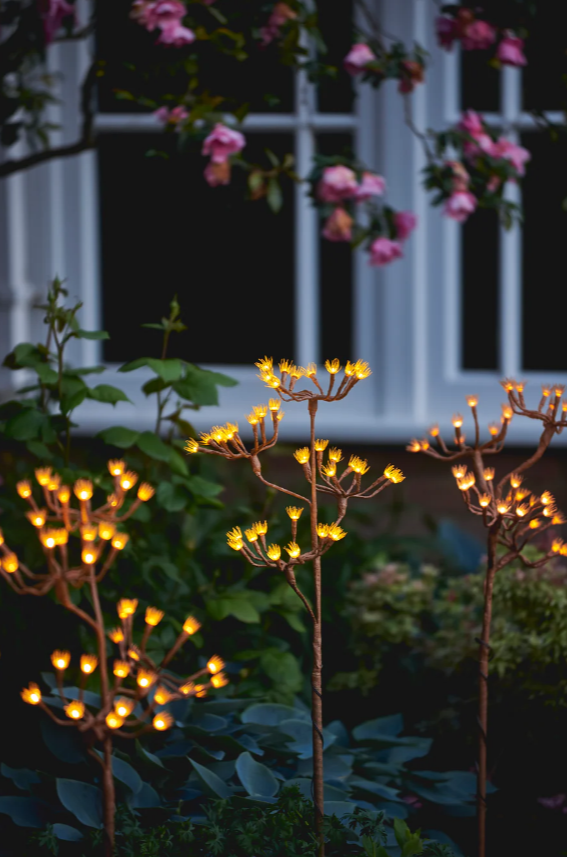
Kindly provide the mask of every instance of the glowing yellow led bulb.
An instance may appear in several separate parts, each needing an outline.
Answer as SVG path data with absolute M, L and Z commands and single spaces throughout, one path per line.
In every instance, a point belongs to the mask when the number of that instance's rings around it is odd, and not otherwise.
M 96 525 L 87 524 L 81 527 L 80 531 L 82 539 L 87 542 L 93 542 L 96 538 L 98 530 Z
M 171 698 L 171 693 L 164 687 L 160 685 L 156 689 L 154 695 L 154 699 L 158 705 L 165 705 Z
M 148 625 L 156 627 L 162 620 L 164 615 L 164 611 L 158 609 L 158 608 L 150 606 L 146 608 L 145 615 L 145 621 Z
M 191 438 L 186 441 L 186 442 L 184 447 L 185 451 L 191 454 L 197 453 L 199 449 L 199 443 L 195 439 Z
M 114 524 L 109 522 L 101 522 L 98 526 L 98 533 L 101 539 L 108 541 L 112 539 L 116 533 L 116 528 Z
M 207 664 L 207 668 L 210 673 L 213 674 L 220 672 L 224 668 L 225 664 L 222 658 L 217 655 L 213 655 L 210 659 Z
M 292 559 L 299 557 L 301 553 L 301 549 L 299 545 L 294 542 L 290 542 L 285 548 L 286 551 Z
M 108 460 L 108 469 L 111 475 L 116 476 L 120 476 L 125 471 L 126 463 L 122 460 Z
M 130 672 L 130 668 L 129 664 L 125 661 L 119 660 L 115 660 L 113 667 L 113 673 L 116 677 L 123 678 L 127 677 Z
M 84 703 L 78 700 L 71 702 L 64 706 L 64 710 L 66 715 L 71 719 L 76 720 L 82 719 L 84 717 L 85 709 Z
M 167 712 L 162 712 L 155 715 L 153 719 L 152 723 L 155 729 L 159 731 L 164 731 L 168 729 L 172 726 L 174 721 L 172 715 Z
M 124 549 L 129 540 L 129 534 L 122 532 L 117 532 L 112 539 L 111 543 L 113 548 L 120 550 Z
M 75 495 L 79 500 L 83 501 L 87 501 L 91 499 L 93 495 L 93 486 L 91 481 L 87 479 L 78 479 L 74 484 L 73 488 Z
M 36 705 L 40 703 L 42 698 L 41 692 L 37 684 L 33 683 L 30 683 L 27 688 L 23 688 L 21 691 L 21 697 L 23 700 L 25 702 L 32 705 Z
M 36 468 L 35 473 L 36 479 L 40 486 L 46 487 L 50 481 L 52 477 L 52 467 L 46 467 L 44 468 Z
M 71 656 L 69 651 L 63 650 L 55 650 L 51 655 L 51 660 L 52 664 L 56 669 L 60 670 L 64 670 L 69 666 Z
M 108 635 L 112 642 L 116 644 L 121 643 L 124 639 L 124 634 L 121 628 L 115 628 L 108 632 Z
M 303 465 L 309 461 L 310 457 L 310 452 L 308 447 L 303 447 L 295 451 L 294 456 L 299 463 Z
M 280 559 L 281 555 L 281 548 L 278 544 L 273 544 L 268 547 L 267 552 L 268 557 L 271 561 L 276 562 Z
M 135 484 L 137 482 L 138 476 L 134 471 L 128 471 L 121 475 L 119 480 L 119 484 L 123 491 L 126 491 L 132 488 Z
M 299 520 L 300 517 L 304 509 L 299 507 L 291 506 L 286 507 L 286 511 L 291 520 L 295 521 Z
M 31 483 L 27 480 L 22 480 L 17 483 L 16 488 L 18 494 L 21 498 L 26 499 L 31 496 L 32 492 Z
M 108 713 L 105 719 L 106 725 L 111 729 L 118 729 L 122 726 L 124 722 L 124 718 L 122 717 L 114 711 Z
M 139 670 L 136 679 L 137 683 L 141 688 L 145 689 L 150 687 L 154 683 L 156 679 L 156 675 L 150 671 L 144 670 Z
M 221 673 L 212 676 L 210 681 L 212 686 L 218 689 L 225 686 L 229 683 L 229 680 L 225 673 Z
M 87 547 L 82 550 L 81 555 L 82 562 L 87 565 L 91 565 L 95 563 L 97 559 L 97 552 L 93 548 Z
M 148 482 L 144 482 L 140 484 L 138 489 L 137 496 L 141 501 L 145 502 L 149 500 L 153 497 L 155 493 L 155 489 Z
M 201 625 L 197 618 L 193 616 L 188 616 L 183 625 L 183 631 L 190 636 L 196 633 L 200 629 Z
M 80 665 L 81 671 L 85 674 L 89 674 L 93 673 L 96 668 L 98 664 L 98 659 L 96 655 L 92 654 L 82 654 L 80 661 Z
M 39 510 L 26 512 L 26 516 L 33 526 L 37 528 L 43 527 L 46 521 L 47 514 L 45 509 L 41 509 Z
M 2 568 L 8 573 L 14 573 L 18 570 L 19 566 L 19 562 L 17 557 L 15 553 L 10 552 L 3 556 L 1 560 Z
M 119 600 L 117 604 L 117 610 L 119 618 L 123 619 L 133 615 L 137 609 L 138 603 L 138 599 L 128 599 L 124 598 Z
M 133 710 L 135 706 L 135 702 L 131 699 L 126 697 L 117 697 L 114 702 L 114 709 L 116 714 L 121 718 L 125 718 L 130 715 Z

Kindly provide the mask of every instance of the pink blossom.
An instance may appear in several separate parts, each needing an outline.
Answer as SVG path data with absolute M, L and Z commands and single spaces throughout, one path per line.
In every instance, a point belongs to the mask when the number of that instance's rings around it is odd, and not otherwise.
M 221 123 L 217 123 L 210 134 L 205 138 L 202 149 L 202 154 L 210 156 L 213 163 L 222 163 L 232 154 L 238 153 L 245 147 L 246 143 L 244 135 L 226 126 Z
M 405 241 L 416 227 L 417 223 L 417 217 L 412 211 L 399 211 L 394 216 L 394 223 L 397 239 L 402 242 Z
M 75 7 L 64 0 L 40 0 L 39 5 L 39 10 L 43 23 L 45 40 L 47 44 L 51 43 L 60 29 L 65 18 L 72 16 L 75 20 Z
M 482 118 L 476 111 L 468 110 L 462 116 L 458 126 L 459 128 L 474 137 L 485 132 Z
M 494 142 L 488 133 L 487 135 L 481 116 L 474 111 L 468 109 L 463 116 L 458 126 L 460 130 L 465 132 L 474 138 L 474 142 L 466 141 L 463 145 L 463 149 L 467 157 L 473 157 L 481 152 L 491 155 L 493 154 Z
M 487 184 L 487 190 L 492 193 L 497 191 L 501 184 L 501 180 L 499 176 L 494 175 L 490 179 Z
M 143 26 L 150 31 L 160 28 L 168 27 L 180 23 L 181 19 L 186 15 L 186 6 L 179 0 L 153 0 L 153 2 L 146 0 L 135 0 L 131 13 L 131 17 L 135 18 Z
M 367 64 L 376 60 L 376 56 L 367 44 L 363 43 L 356 43 L 351 48 L 349 52 L 343 60 L 343 64 L 346 71 L 353 76 L 363 72 Z
M 523 52 L 524 41 L 512 34 L 506 34 L 499 44 L 497 49 L 496 56 L 501 63 L 513 66 L 524 66 L 528 63 Z
M 355 196 L 358 188 L 356 176 L 353 170 L 343 165 L 336 165 L 338 166 L 325 167 L 322 178 L 318 186 L 317 192 L 320 200 L 326 202 L 339 202 L 344 199 Z
M 284 2 L 278 2 L 274 7 L 266 25 L 261 28 L 260 32 L 262 39 L 262 45 L 265 47 L 278 37 L 281 29 L 288 20 L 292 20 L 297 17 L 297 13 Z
M 461 43 L 464 50 L 486 50 L 493 44 L 496 39 L 496 31 L 494 27 L 486 21 L 480 20 L 476 20 L 464 27 Z
M 499 157 L 510 161 L 520 176 L 525 175 L 525 163 L 531 159 L 531 153 L 526 149 L 502 137 L 494 144 L 493 151 L 493 157 Z
M 160 107 L 154 114 L 158 120 L 166 124 L 177 125 L 186 119 L 189 115 L 187 110 L 181 105 L 179 105 L 170 110 L 165 106 Z
M 226 160 L 219 162 L 214 162 L 212 159 L 204 170 L 204 178 L 211 187 L 215 187 L 221 185 L 227 185 L 230 183 L 231 171 L 230 162 Z
M 567 795 L 561 793 L 554 796 L 546 798 L 538 798 L 538 803 L 545 807 L 549 809 L 558 809 L 564 806 L 567 799 Z
M 462 224 L 476 208 L 477 204 L 477 199 L 473 194 L 467 191 L 456 191 L 446 201 L 443 211 L 444 214 Z
M 448 50 L 452 48 L 453 43 L 458 37 L 458 32 L 456 24 L 453 18 L 445 16 L 439 16 L 436 20 L 435 24 L 437 37 L 439 46 Z
M 363 175 L 361 183 L 357 188 L 355 194 L 357 201 L 365 201 L 374 196 L 381 196 L 385 192 L 386 186 L 385 179 L 381 176 L 366 171 Z
M 373 241 L 370 247 L 370 255 L 369 264 L 372 266 L 382 266 L 388 264 L 397 259 L 403 257 L 402 247 L 398 241 L 394 241 L 384 237 L 379 237 Z
M 417 83 L 423 82 L 424 76 L 424 68 L 420 63 L 413 61 L 403 61 L 400 65 L 401 75 L 398 86 L 398 91 L 405 94 L 413 91 Z
M 162 26 L 160 35 L 156 41 L 156 44 L 171 45 L 176 47 L 180 47 L 187 44 L 191 44 L 196 39 L 194 32 L 190 29 L 185 27 L 178 22 L 166 26 Z
M 325 238 L 331 241 L 340 242 L 347 242 L 351 241 L 352 235 L 352 230 L 353 218 L 341 207 L 336 207 L 327 220 L 322 233 Z
M 451 167 L 453 175 L 453 191 L 467 191 L 469 184 L 470 176 L 463 164 L 459 161 L 446 161 L 445 166 Z

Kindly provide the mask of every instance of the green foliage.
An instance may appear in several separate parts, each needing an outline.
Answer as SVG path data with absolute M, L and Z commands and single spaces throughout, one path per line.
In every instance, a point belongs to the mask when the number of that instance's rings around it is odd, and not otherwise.
M 181 817 L 154 826 L 140 819 L 139 814 L 122 809 L 117 813 L 116 857 L 184 857 L 188 853 L 205 857 L 249 857 L 253 854 L 260 854 L 264 857 L 313 857 L 318 848 L 313 823 L 313 804 L 301 796 L 297 788 L 284 788 L 275 803 L 267 805 L 246 804 L 236 799 L 210 802 L 198 822 Z M 421 836 L 420 831 L 412 833 L 405 822 L 395 818 L 393 829 L 383 814 L 355 808 L 353 812 L 325 818 L 324 831 L 327 857 L 348 857 L 362 854 L 366 857 L 410 857 L 415 854 L 424 857 L 453 857 L 450 848 Z M 58 855 L 64 826 L 56 823 L 28 840 L 22 857 L 45 857 L 49 854 Z M 99 833 L 90 833 L 77 849 L 65 853 L 94 857 L 100 852 L 101 838 Z
M 424 664 L 446 672 L 459 671 L 470 660 L 476 658 L 482 617 L 484 573 L 445 577 L 435 566 L 423 565 L 416 574 L 402 563 L 382 563 L 351 584 L 344 611 L 352 630 L 351 649 L 360 662 L 357 672 L 339 674 L 332 680 L 332 687 L 358 687 L 367 692 L 375 685 L 386 658 L 409 651 Z M 567 569 L 562 559 L 558 559 L 539 569 L 505 568 L 498 572 L 494 587 L 491 672 L 506 687 L 521 690 L 530 696 L 544 698 L 547 704 L 567 705 L 567 587 Z M 539 552 L 530 547 L 527 551 L 534 560 Z

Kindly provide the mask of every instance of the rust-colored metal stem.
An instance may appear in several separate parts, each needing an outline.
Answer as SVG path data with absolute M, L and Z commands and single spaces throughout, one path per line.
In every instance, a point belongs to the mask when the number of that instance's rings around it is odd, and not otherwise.
M 486 798 L 487 758 L 488 702 L 488 681 L 493 590 L 495 574 L 497 569 L 496 558 L 496 549 L 498 534 L 498 527 L 489 530 L 488 541 L 487 568 L 484 589 L 484 604 L 482 630 L 479 640 L 479 702 L 478 717 L 479 739 L 477 779 L 477 813 L 478 835 L 478 857 L 486 857 L 486 815 L 487 811 Z
M 323 742 L 322 677 L 322 639 L 321 606 L 321 558 L 317 555 L 313 561 L 314 595 L 314 613 L 312 647 L 313 651 L 312 684 L 313 766 L 313 794 L 315 809 L 315 824 L 319 842 L 318 849 L 318 857 L 324 857 L 325 851 L 323 826 L 324 816 Z M 311 456 L 311 497 L 310 516 L 312 549 L 316 551 L 318 546 L 317 523 L 318 512 L 317 499 L 317 467 L 315 445 L 315 420 L 318 404 L 317 399 L 310 399 L 309 404 Z

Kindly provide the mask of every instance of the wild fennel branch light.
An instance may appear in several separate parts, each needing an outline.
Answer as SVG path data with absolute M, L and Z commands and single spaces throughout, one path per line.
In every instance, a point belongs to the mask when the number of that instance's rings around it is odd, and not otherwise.
M 563 385 L 543 386 L 537 408 L 529 408 L 524 397 L 525 383 L 507 379 L 501 382 L 509 400 L 503 405 L 499 423 L 490 423 L 488 427 L 489 439 L 481 443 L 478 413 L 478 396 L 470 395 L 466 400 L 471 412 L 474 428 L 474 440 L 468 444 L 463 429 L 464 419 L 460 413 L 453 416 L 454 448 L 450 449 L 442 438 L 438 425 L 433 426 L 429 432 L 432 439 L 412 440 L 407 448 L 412 452 L 422 452 L 436 459 L 455 463 L 451 470 L 469 512 L 481 518 L 487 533 L 487 561 L 482 629 L 479 643 L 479 735 L 477 788 L 478 802 L 478 856 L 486 857 L 486 789 L 487 767 L 488 689 L 493 588 L 497 571 L 518 560 L 527 568 L 539 568 L 556 554 L 567 555 L 567 549 L 562 540 L 555 538 L 539 560 L 530 560 L 523 551 L 533 539 L 553 526 L 565 524 L 565 517 L 558 509 L 553 496 L 547 490 L 538 496 L 524 486 L 524 473 L 541 458 L 555 435 L 560 434 L 567 425 L 567 400 L 562 399 L 565 389 Z M 496 481 L 495 469 L 485 465 L 484 457 L 501 452 L 514 414 L 541 422 L 541 434 L 535 452 L 513 471 Z
M 50 659 L 55 670 L 57 689 L 65 718 L 52 711 L 49 696 L 45 701 L 38 685 L 32 682 L 20 693 L 24 702 L 40 707 L 59 726 L 74 726 L 84 735 L 88 751 L 102 768 L 105 852 L 110 857 L 114 846 L 115 795 L 112 768 L 112 749 L 114 738 L 135 739 L 149 732 L 168 730 L 175 722 L 166 705 L 177 699 L 205 696 L 210 688 L 221 688 L 228 683 L 221 656 L 213 655 L 204 667 L 188 677 L 180 677 L 166 668 L 184 643 L 200 629 L 200 623 L 196 617 L 188 615 L 170 651 L 157 664 L 148 654 L 147 645 L 153 631 L 164 617 L 164 612 L 153 605 L 146 608 L 143 634 L 135 633 L 134 620 L 139 601 L 134 598 L 121 598 L 117 605 L 119 624 L 107 633 L 100 604 L 98 586 L 128 542 L 129 534 L 118 528 L 143 504 L 151 499 L 155 492 L 150 484 L 141 482 L 134 500 L 128 502 L 128 493 L 138 484 L 138 476 L 121 460 L 110 460 L 107 467 L 113 479 L 113 489 L 101 506 L 94 508 L 92 501 L 96 489 L 91 480 L 78 478 L 72 487 L 62 484 L 60 476 L 49 467 L 36 469 L 35 474 L 43 499 L 37 504 L 30 480 L 22 480 L 17 485 L 18 495 L 30 505 L 26 516 L 37 534 L 45 556 L 47 570 L 41 574 L 30 570 L 7 545 L 0 530 L 0 574 L 16 593 L 43 596 L 53 589 L 58 601 L 88 625 L 95 634 L 97 653 L 81 654 L 78 698 L 74 688 L 65 688 L 64 675 L 71 666 L 71 652 L 56 649 Z M 90 587 L 92 614 L 77 606 L 70 596 L 69 587 L 79 588 L 86 584 Z M 85 694 L 87 682 L 99 670 L 100 705 L 92 704 L 93 696 Z M 107 636 L 116 648 L 110 675 L 107 659 Z M 97 743 L 102 746 L 102 754 L 92 749 Z
M 265 404 L 255 406 L 245 418 L 252 429 L 252 446 L 247 446 L 240 435 L 238 425 L 230 422 L 201 434 L 199 440 L 188 439 L 186 452 L 218 455 L 230 460 L 245 459 L 249 461 L 254 474 L 263 484 L 305 504 L 287 506 L 286 510 L 290 523 L 290 541 L 284 546 L 269 542 L 267 521 L 257 521 L 242 528 L 237 525 L 227 533 L 227 544 L 254 566 L 271 568 L 281 573 L 303 603 L 311 618 L 313 626 L 312 712 L 313 730 L 313 785 L 316 823 L 319 836 L 319 855 L 325 854 L 322 827 L 324 809 L 323 792 L 322 641 L 321 610 L 321 559 L 335 543 L 348 535 L 341 525 L 350 499 L 371 499 L 391 484 L 398 484 L 405 478 L 399 468 L 389 465 L 380 476 L 363 487 L 362 479 L 370 469 L 367 461 L 355 455 L 340 467 L 344 455 L 337 447 L 329 447 L 329 440 L 316 438 L 315 422 L 319 402 L 335 402 L 344 399 L 355 385 L 372 375 L 365 361 L 347 362 L 341 380 L 339 375 L 343 369 L 339 359 L 326 360 L 327 380 L 320 380 L 315 362 L 301 368 L 288 359 L 281 361 L 275 370 L 272 357 L 264 357 L 255 364 L 259 370 L 259 378 L 278 395 Z M 302 469 L 310 490 L 306 496 L 267 480 L 263 474 L 260 456 L 277 444 L 280 424 L 283 417 L 282 402 L 307 402 L 310 421 L 310 443 L 294 451 L 294 457 Z M 296 569 L 310 562 L 313 570 L 314 596 L 312 604 L 296 579 Z M 327 496 L 335 501 L 337 509 L 334 520 L 326 524 L 318 519 L 318 495 Z M 309 547 L 302 547 L 298 534 L 298 525 L 305 507 L 309 507 Z M 302 378 L 308 386 L 299 385 Z

